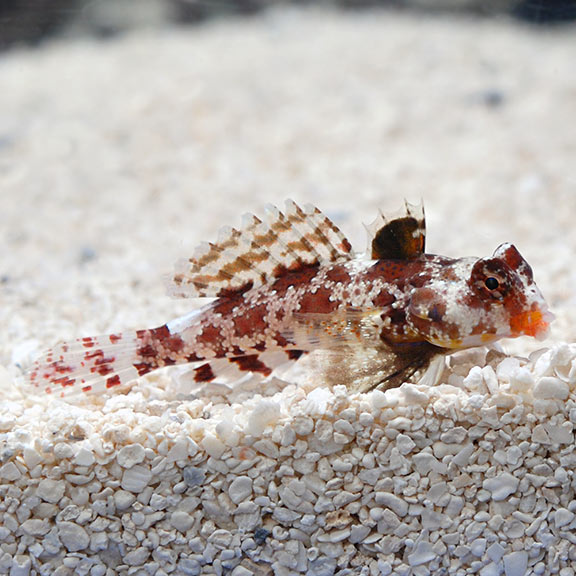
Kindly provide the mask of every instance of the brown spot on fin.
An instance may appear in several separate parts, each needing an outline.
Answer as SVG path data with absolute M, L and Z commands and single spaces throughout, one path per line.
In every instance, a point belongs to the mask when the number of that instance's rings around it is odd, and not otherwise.
M 373 233 L 370 242 L 371 258 L 376 260 L 385 259 L 414 260 L 424 254 L 425 248 L 425 220 L 423 204 L 417 206 L 406 203 L 406 214 L 388 221 L 381 215 L 372 225 L 370 229 Z
M 311 266 L 352 259 L 351 245 L 334 223 L 316 208 L 309 206 L 302 208 L 291 201 L 287 201 L 284 213 L 272 206 L 268 207 L 266 218 L 262 220 L 251 214 L 244 216 L 242 229 L 222 228 L 217 243 L 206 243 L 200 246 L 191 258 L 177 263 L 175 273 L 169 285 L 171 295 L 179 297 L 228 297 L 267 284 L 286 274 Z

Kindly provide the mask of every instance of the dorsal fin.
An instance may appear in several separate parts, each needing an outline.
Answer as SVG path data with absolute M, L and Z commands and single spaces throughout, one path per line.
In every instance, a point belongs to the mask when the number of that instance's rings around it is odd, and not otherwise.
M 406 202 L 404 215 L 388 220 L 381 214 L 369 228 L 371 234 L 370 243 L 371 258 L 376 260 L 383 259 L 392 259 L 411 260 L 420 257 L 425 252 L 425 220 L 423 204 L 417 205 L 412 205 Z
M 222 228 L 217 243 L 206 243 L 200 246 L 192 257 L 177 263 L 175 273 L 169 285 L 170 295 L 181 297 L 219 297 L 240 293 L 273 281 L 285 273 L 298 270 L 303 267 L 352 258 L 351 245 L 334 223 L 315 207 L 307 206 L 303 209 L 291 201 L 287 201 L 285 213 L 272 206 L 267 207 L 266 222 L 251 214 L 244 216 L 242 229 Z

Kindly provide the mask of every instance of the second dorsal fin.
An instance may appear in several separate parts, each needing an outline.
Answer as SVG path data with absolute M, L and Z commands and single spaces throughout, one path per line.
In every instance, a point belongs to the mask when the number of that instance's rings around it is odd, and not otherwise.
M 272 205 L 267 210 L 267 219 L 263 221 L 252 215 L 245 215 L 242 229 L 226 228 L 221 230 L 218 242 L 202 244 L 192 257 L 177 263 L 175 273 L 169 285 L 169 292 L 176 297 L 220 297 L 240 293 L 273 281 L 287 272 L 295 271 L 305 267 L 352 258 L 351 245 L 334 223 L 315 207 L 307 206 L 304 210 L 291 201 L 287 201 L 284 214 Z
M 420 257 L 425 252 L 425 220 L 423 204 L 413 205 L 405 202 L 405 214 L 389 220 L 382 215 L 368 228 L 371 235 L 369 247 L 372 259 L 392 259 L 411 260 Z

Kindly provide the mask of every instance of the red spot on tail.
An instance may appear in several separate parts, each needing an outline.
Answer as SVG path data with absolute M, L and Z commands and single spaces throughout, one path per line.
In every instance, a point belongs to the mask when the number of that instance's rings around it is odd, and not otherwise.
M 121 381 L 119 375 L 115 375 L 110 377 L 106 380 L 106 388 L 108 389 L 121 384 Z

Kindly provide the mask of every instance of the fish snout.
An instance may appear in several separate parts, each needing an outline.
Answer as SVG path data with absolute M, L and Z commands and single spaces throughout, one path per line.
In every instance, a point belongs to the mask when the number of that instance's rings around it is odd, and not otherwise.
M 539 340 L 544 340 L 548 335 L 550 324 L 555 318 L 554 314 L 549 310 L 545 303 L 538 305 L 534 304 L 531 309 L 517 314 L 511 318 L 510 323 L 511 335 L 514 337 L 525 335 L 533 337 Z

